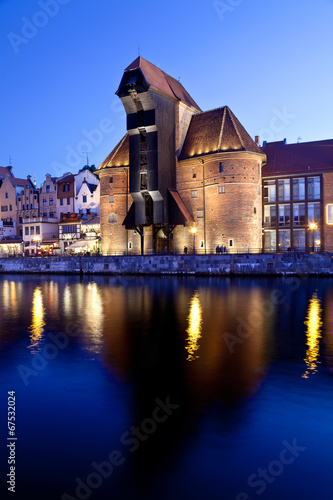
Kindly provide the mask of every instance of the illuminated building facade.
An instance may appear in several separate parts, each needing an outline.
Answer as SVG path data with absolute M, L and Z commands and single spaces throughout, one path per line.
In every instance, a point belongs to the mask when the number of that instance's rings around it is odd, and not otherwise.
M 267 163 L 262 169 L 263 187 L 263 248 L 267 251 L 308 251 L 333 250 L 333 140 L 292 144 L 288 145 L 285 141 L 264 144 L 263 150 L 267 157 Z
M 285 141 L 259 146 L 259 138 L 252 139 L 233 113 L 227 106 L 203 112 L 180 83 L 139 56 L 125 71 L 116 94 L 122 100 L 127 116 L 127 133 L 98 169 L 100 180 L 101 237 L 103 253 L 119 254 L 142 253 L 166 253 L 259 252 L 328 250 L 333 248 L 333 140 L 287 145 Z
M 116 94 L 121 98 L 127 117 L 127 133 L 98 169 L 101 185 L 101 232 L 103 252 L 120 253 L 154 253 L 183 252 L 184 248 L 201 253 L 215 251 L 217 245 L 232 249 L 249 248 L 261 249 L 261 169 L 266 157 L 227 106 L 203 113 L 180 83 L 140 56 L 125 71 Z

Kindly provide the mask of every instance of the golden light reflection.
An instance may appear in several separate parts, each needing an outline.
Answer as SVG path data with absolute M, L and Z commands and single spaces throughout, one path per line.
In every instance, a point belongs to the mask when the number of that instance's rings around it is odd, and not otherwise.
M 85 303 L 91 305 L 91 307 L 84 307 L 85 330 L 88 335 L 88 341 L 87 350 L 97 353 L 101 350 L 103 343 L 103 334 L 104 314 L 103 303 L 99 287 L 95 282 L 87 284 L 86 291 Z
M 319 358 L 319 344 L 321 336 L 321 328 L 322 324 L 321 318 L 322 310 L 320 306 L 320 301 L 318 298 L 316 293 L 314 293 L 309 305 L 307 318 L 304 325 L 307 325 L 307 349 L 306 356 L 304 360 L 307 366 L 307 370 L 302 377 L 305 378 L 309 378 L 310 374 L 313 374 L 317 372 L 317 366 L 320 362 L 318 358 Z
M 43 337 L 43 333 L 45 324 L 44 318 L 45 310 L 43 306 L 43 301 L 42 292 L 40 287 L 36 287 L 34 291 L 33 297 L 32 314 L 32 323 L 28 330 L 31 332 L 30 338 L 31 342 L 29 348 L 33 354 L 40 350 L 39 345 Z
M 202 322 L 202 310 L 198 294 L 196 291 L 191 300 L 189 313 L 188 318 L 188 329 L 185 331 L 188 333 L 186 350 L 188 351 L 188 355 L 187 360 L 192 361 L 199 357 L 194 354 L 199 348 L 198 340 L 201 338 Z

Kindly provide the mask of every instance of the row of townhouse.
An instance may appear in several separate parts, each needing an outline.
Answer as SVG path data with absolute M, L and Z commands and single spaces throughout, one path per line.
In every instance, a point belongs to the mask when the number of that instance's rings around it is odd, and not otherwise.
M 47 174 L 42 185 L 39 189 L 29 176 L 25 179 L 16 178 L 13 173 L 12 167 L 0 167 L 0 201 L 1 211 L 0 234 L 0 254 L 16 254 L 23 253 L 28 254 L 53 253 L 69 251 L 92 250 L 97 251 L 99 246 L 99 178 L 87 164 L 83 169 L 76 174 L 68 173 L 59 178 Z

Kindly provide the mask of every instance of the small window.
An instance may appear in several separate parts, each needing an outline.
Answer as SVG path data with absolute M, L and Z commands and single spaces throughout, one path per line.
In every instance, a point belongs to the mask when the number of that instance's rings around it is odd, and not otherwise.
M 36 226 L 36 235 L 40 235 L 40 226 Z
M 197 218 L 203 218 L 203 210 L 197 210 Z
M 145 172 L 141 172 L 140 175 L 140 190 L 147 190 L 147 173 Z
M 33 225 L 30 229 L 30 234 L 33 235 L 34 235 L 34 229 Z
M 194 178 L 196 178 L 196 167 L 193 167 L 192 176 Z
M 6 191 L 5 195 L 5 198 L 8 198 L 8 193 Z
M 197 198 L 198 194 L 197 195 L 197 190 L 192 190 L 191 194 L 192 198 Z
M 67 183 L 63 184 L 63 192 L 69 192 L 69 185 L 70 184 Z
M 10 211 L 12 211 L 12 205 L 10 205 Z
M 60 206 L 63 206 L 64 202 L 64 200 L 62 197 L 60 200 Z
M 233 239 L 229 239 L 229 243 L 228 241 L 229 247 L 233 247 L 234 245 L 234 240 Z
M 117 222 L 116 214 L 110 214 L 109 217 L 109 223 L 113 223 Z
M 256 207 L 254 207 L 253 211 L 254 209 L 254 214 L 258 213 L 257 212 Z
M 219 173 L 223 173 L 224 171 L 223 163 L 221 161 L 219 164 Z
M 111 176 L 110 179 L 110 183 L 113 183 L 113 176 Z
M 83 195 L 82 200 L 83 198 L 83 203 L 86 203 L 87 201 L 87 196 L 85 195 Z
M 46 193 L 49 193 L 50 191 L 50 185 L 46 185 Z
M 200 240 L 200 248 L 203 249 L 204 247 L 204 240 Z
M 109 203 L 114 203 L 114 195 L 109 195 Z
M 220 194 L 225 193 L 225 186 L 218 186 L 218 193 Z
M 128 242 L 128 249 L 132 249 L 132 242 Z
M 29 227 L 25 227 L 25 235 L 29 235 Z
M 70 205 L 70 198 L 67 198 L 67 205 Z
M 32 205 L 31 203 L 30 208 L 33 209 L 33 204 Z
M 50 212 L 50 213 L 49 217 L 52 218 L 54 218 L 54 212 Z
M 47 212 L 43 212 L 43 217 L 47 217 Z
M 22 209 L 25 210 L 25 205 L 23 203 Z
M 53 198 L 50 198 L 49 201 L 49 205 L 52 206 L 54 202 Z

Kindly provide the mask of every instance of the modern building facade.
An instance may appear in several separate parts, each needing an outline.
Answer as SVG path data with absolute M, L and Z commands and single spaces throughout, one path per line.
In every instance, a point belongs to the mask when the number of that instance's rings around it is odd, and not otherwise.
M 267 162 L 262 171 L 263 185 L 263 218 L 264 222 L 263 235 L 263 246 L 266 251 L 318 251 L 322 250 L 333 251 L 333 140 L 292 144 L 288 145 L 285 141 L 264 144 L 263 150 L 267 156 Z

